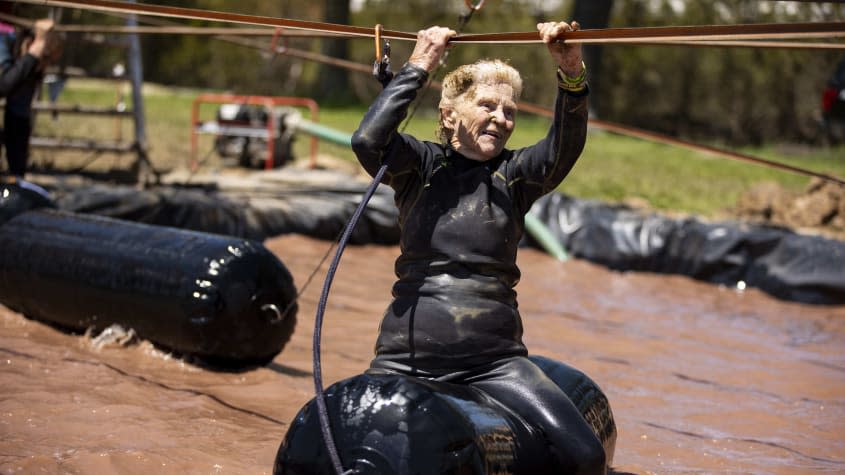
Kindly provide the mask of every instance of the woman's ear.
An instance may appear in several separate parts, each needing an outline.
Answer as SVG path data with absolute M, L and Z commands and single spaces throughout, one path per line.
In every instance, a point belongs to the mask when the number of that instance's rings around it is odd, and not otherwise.
M 456 113 L 453 108 L 449 107 L 442 107 L 440 110 L 441 119 L 441 123 L 444 127 L 454 131 L 456 120 Z

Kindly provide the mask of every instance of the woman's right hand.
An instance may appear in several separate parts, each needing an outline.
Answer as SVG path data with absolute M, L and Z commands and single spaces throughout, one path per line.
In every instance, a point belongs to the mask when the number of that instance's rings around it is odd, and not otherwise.
M 458 34 L 454 30 L 444 27 L 434 26 L 418 32 L 416 44 L 414 49 L 408 61 L 408 63 L 431 72 L 439 65 L 440 61 L 449 45 L 449 40 Z
M 54 22 L 49 19 L 41 19 L 36 21 L 33 28 L 34 32 L 34 37 L 28 44 L 26 50 L 28 53 L 39 59 L 43 56 L 48 34 L 53 30 Z

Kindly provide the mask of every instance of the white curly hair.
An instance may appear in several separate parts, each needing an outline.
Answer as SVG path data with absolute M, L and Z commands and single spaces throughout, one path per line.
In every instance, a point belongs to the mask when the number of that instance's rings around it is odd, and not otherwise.
M 452 130 L 444 126 L 442 110 L 447 109 L 454 109 L 455 105 L 463 101 L 472 100 L 478 84 L 486 84 L 490 85 L 507 84 L 513 88 L 514 101 L 518 101 L 522 91 L 523 85 L 522 79 L 519 73 L 514 67 L 499 59 L 483 59 L 473 63 L 461 66 L 452 71 L 444 77 L 439 107 L 441 114 L 440 121 L 437 128 L 437 137 L 445 143 L 451 138 Z

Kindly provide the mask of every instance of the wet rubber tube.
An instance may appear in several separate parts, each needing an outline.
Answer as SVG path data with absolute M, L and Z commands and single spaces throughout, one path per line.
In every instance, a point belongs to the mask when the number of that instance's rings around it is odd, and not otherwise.
M 1 225 L 15 216 L 29 210 L 40 208 L 56 208 L 55 204 L 47 197 L 31 189 L 25 188 L 15 184 L 0 184 L 0 225 Z
M 542 356 L 532 355 L 528 357 L 534 363 L 565 392 L 597 436 L 603 445 L 608 467 L 612 464 L 617 436 L 617 429 L 608 398 L 596 383 L 584 373 L 577 369 L 552 359 Z
M 102 329 L 116 323 L 134 330 L 139 336 L 175 353 L 192 356 L 212 365 L 229 367 L 266 363 L 281 351 L 293 332 L 296 320 L 296 292 L 291 275 L 282 263 L 259 242 L 231 237 L 46 209 L 39 209 L 20 214 L 0 226 L 0 302 L 29 317 L 71 330 Z
M 475 474 L 506 473 L 534 475 L 552 473 L 545 441 L 535 428 L 482 391 L 467 386 L 436 382 L 400 375 L 366 373 L 335 383 L 326 390 L 326 403 L 333 434 L 344 469 L 356 474 L 419 474 L 426 473 Z M 335 474 L 323 440 L 315 400 L 311 399 L 298 414 L 288 430 L 275 458 L 274 475 Z M 606 447 L 615 445 L 616 431 L 608 404 L 605 409 L 596 409 L 607 401 L 600 389 L 580 371 L 545 359 L 541 363 L 555 374 L 555 381 L 572 391 L 573 402 L 581 411 L 605 414 L 601 426 L 607 429 L 597 433 Z

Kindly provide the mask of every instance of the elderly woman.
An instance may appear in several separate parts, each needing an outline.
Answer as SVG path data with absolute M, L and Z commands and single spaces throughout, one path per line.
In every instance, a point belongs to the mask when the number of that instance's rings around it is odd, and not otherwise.
M 419 32 L 412 55 L 371 106 L 352 138 L 353 149 L 364 168 L 373 176 L 383 163 L 388 167 L 382 181 L 394 189 L 401 232 L 401 254 L 394 265 L 398 279 L 393 288 L 393 299 L 382 320 L 370 373 L 395 373 L 472 386 L 484 391 L 544 433 L 556 464 L 551 473 L 605 473 L 604 448 L 564 392 L 528 359 L 514 288 L 521 275 L 516 265 L 517 248 L 524 231 L 524 216 L 534 201 L 556 188 L 571 169 L 586 143 L 588 87 L 580 47 L 559 41 L 564 32 L 578 29 L 578 23 L 552 22 L 537 24 L 540 36 L 557 64 L 558 93 L 554 120 L 546 137 L 533 146 L 508 151 L 505 146 L 514 129 L 522 81 L 517 70 L 498 60 L 482 61 L 459 67 L 445 77 L 440 107 L 440 143 L 422 141 L 396 131 L 416 93 L 440 60 L 454 31 L 436 26 Z

